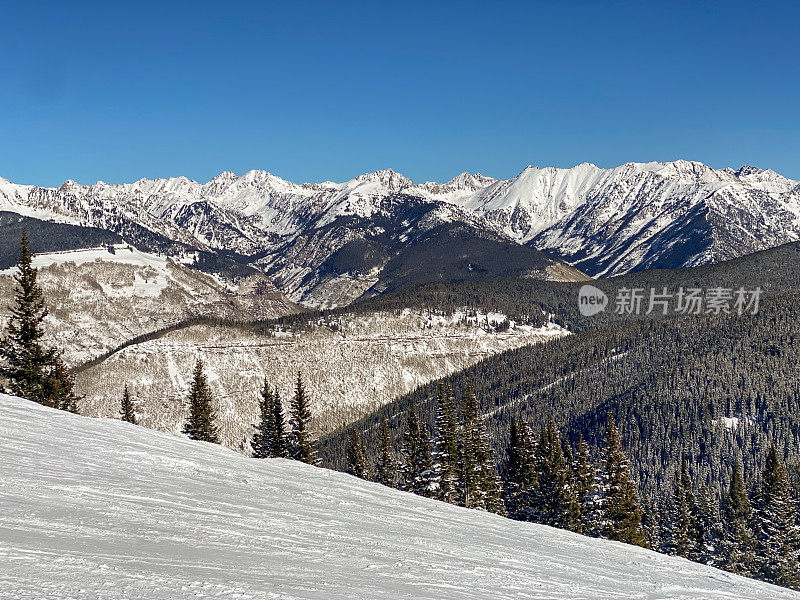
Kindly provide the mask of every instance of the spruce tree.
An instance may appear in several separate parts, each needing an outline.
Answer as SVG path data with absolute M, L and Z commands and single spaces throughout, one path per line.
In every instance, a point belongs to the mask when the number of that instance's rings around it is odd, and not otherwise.
M 458 497 L 459 476 L 458 467 L 458 443 L 459 425 L 452 395 L 450 388 L 440 383 L 438 391 L 438 402 L 436 418 L 436 435 L 433 456 L 435 479 L 438 486 L 436 498 L 451 503 L 457 503 Z
M 519 520 L 530 520 L 534 517 L 531 513 L 530 498 L 537 485 L 535 462 L 536 447 L 533 433 L 529 425 L 521 418 L 510 420 L 510 438 L 506 463 L 503 470 L 504 488 L 504 498 L 507 512 L 510 517 Z
M 572 464 L 573 490 L 573 494 L 580 506 L 581 524 L 580 532 L 585 533 L 591 530 L 591 525 L 590 518 L 592 507 L 592 500 L 594 492 L 595 469 L 592 463 L 588 445 L 582 436 L 579 439 L 577 451 Z
M 275 428 L 273 421 L 274 417 L 274 395 L 265 377 L 260 393 L 259 404 L 259 421 L 255 426 L 256 430 L 251 441 L 252 454 L 253 458 L 269 458 L 272 454 L 272 438 Z
M 565 460 L 565 471 L 567 474 L 567 481 L 564 489 L 562 493 L 564 498 L 565 511 L 563 521 L 563 527 L 571 531 L 583 534 L 584 530 L 583 498 L 582 491 L 583 484 L 579 480 L 577 472 L 577 460 L 573 454 L 572 449 L 567 441 L 563 439 L 563 453 Z
M 646 547 L 646 536 L 641 526 L 642 512 L 636 497 L 636 490 L 631 477 L 619 434 L 614 423 L 613 418 L 609 416 L 606 429 L 606 442 L 604 453 L 602 480 L 602 491 L 603 497 L 602 510 L 603 516 L 602 533 L 606 538 Z
M 746 576 L 753 576 L 756 572 L 755 564 L 754 545 L 755 540 L 752 528 L 752 520 L 753 514 L 751 504 L 745 486 L 741 461 L 737 461 L 731 479 L 728 492 L 724 506 L 725 522 L 724 554 L 724 565 L 726 569 L 738 574 Z
M 760 563 L 759 575 L 767 581 L 787 587 L 800 588 L 799 558 L 800 554 L 800 531 L 798 527 L 797 513 L 791 487 L 786 469 L 778 455 L 776 447 L 773 442 L 767 455 L 760 488 L 755 502 L 757 546 Z
M 697 560 L 701 551 L 702 539 L 698 521 L 698 508 L 692 487 L 691 477 L 689 471 L 687 454 L 683 453 L 681 457 L 681 462 L 676 471 L 673 490 L 671 523 L 670 527 L 672 552 L 676 555 Z
M 413 491 L 417 494 L 426 497 L 433 497 L 436 491 L 434 479 L 432 456 L 432 444 L 429 431 L 426 424 L 421 422 L 419 429 L 419 442 L 417 446 L 417 454 L 414 460 L 416 467 L 417 475 L 414 481 Z
M 215 422 L 215 412 L 212 406 L 212 399 L 203 367 L 202 361 L 198 360 L 195 367 L 189 395 L 189 415 L 184 428 L 184 433 L 188 435 L 190 439 L 215 443 L 219 443 Z
M 29 249 L 27 231 L 22 231 L 20 254 L 17 265 L 19 271 L 14 277 L 16 285 L 14 303 L 10 308 L 11 312 L 7 333 L 0 344 L 0 375 L 7 380 L 10 393 L 42 404 L 60 408 L 61 401 L 53 392 L 58 380 L 54 376 L 56 354 L 54 349 L 46 347 L 43 342 L 43 322 L 47 314 L 43 293 L 37 281 L 38 270 L 32 266 L 32 256 Z
M 59 357 L 55 356 L 51 365 L 43 381 L 43 393 L 47 405 L 62 410 L 78 414 L 78 404 L 82 397 L 76 395 L 73 390 L 74 384 L 74 375 L 69 373 Z
M 478 411 L 478 403 L 469 384 L 465 391 L 462 404 L 463 424 L 461 430 L 460 468 L 459 468 L 462 506 L 504 514 L 504 507 L 502 501 L 502 485 L 496 471 L 489 441 L 482 419 Z
M 270 457 L 275 458 L 286 458 L 289 456 L 288 443 L 283 405 L 279 392 L 276 387 L 273 394 L 272 409 L 272 415 L 270 422 L 272 429 L 270 437 Z
M 311 435 L 310 428 L 312 415 L 309 407 L 309 403 L 300 372 L 298 371 L 294 395 L 290 408 L 290 430 L 288 438 L 290 458 L 309 464 L 316 464 L 316 452 Z
M 404 437 L 402 450 L 401 483 L 401 489 L 427 497 L 431 497 L 435 491 L 430 443 L 426 426 L 420 422 L 416 407 L 412 406 L 408 412 L 407 428 Z
M 356 430 L 352 429 L 349 436 L 347 450 L 347 472 L 357 477 L 364 479 L 368 479 L 368 468 L 366 456 L 366 451 L 361 438 Z
M 397 467 L 393 458 L 393 449 L 391 436 L 389 432 L 387 416 L 383 415 L 381 421 L 381 431 L 380 444 L 375 477 L 376 482 L 389 487 L 395 487 L 397 476 Z
M 400 489 L 411 492 L 414 492 L 414 483 L 418 473 L 418 469 L 415 461 L 419 454 L 420 436 L 420 424 L 416 408 L 413 406 L 408 409 L 408 416 L 401 449 L 401 456 L 402 460 L 400 470 Z
M 531 506 L 536 522 L 562 528 L 576 527 L 575 503 L 570 500 L 570 475 L 560 436 L 555 427 L 554 421 L 550 421 L 547 426 L 541 428 L 535 461 L 537 472 L 537 487 L 531 499 Z
M 133 424 L 137 424 L 134 409 L 134 405 L 130 395 L 128 386 L 125 385 L 121 403 L 120 414 L 122 420 Z
M 698 546 L 695 559 L 700 563 L 716 566 L 723 564 L 723 546 L 724 532 L 719 507 L 708 486 L 703 485 L 701 489 L 700 498 L 698 502 Z

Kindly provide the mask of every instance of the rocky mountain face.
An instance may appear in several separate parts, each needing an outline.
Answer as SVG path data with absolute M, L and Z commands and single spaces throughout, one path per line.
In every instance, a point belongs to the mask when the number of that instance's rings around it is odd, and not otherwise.
M 669 163 L 631 163 L 609 170 L 585 163 L 570 169 L 528 167 L 511 180 L 497 180 L 478 174 L 464 173 L 446 183 L 416 183 L 390 169 L 362 175 L 344 183 L 295 184 L 263 171 L 251 171 L 241 176 L 225 171 L 204 185 L 182 177 L 113 185 L 100 182 L 88 187 L 69 181 L 57 189 L 17 185 L 0 178 L 0 210 L 113 231 L 146 250 L 202 262 L 211 256 L 255 267 L 269 275 L 292 300 L 323 307 L 339 305 L 407 283 L 512 276 L 577 279 L 584 276 L 557 259 L 593 276 L 614 275 L 640 269 L 685 266 L 713 262 L 800 239 L 800 185 L 771 171 L 752 168 L 714 170 L 701 163 L 678 161 Z
M 593 276 L 616 275 L 635 270 L 688 266 L 728 259 L 800 239 L 800 185 L 773 172 L 752 167 L 716 170 L 697 162 L 677 161 L 669 163 L 629 163 L 613 169 L 602 169 L 590 164 L 582 164 L 571 169 L 539 168 L 529 167 L 512 180 L 496 182 L 459 204 L 487 221 L 518 242 L 557 254 L 570 264 Z

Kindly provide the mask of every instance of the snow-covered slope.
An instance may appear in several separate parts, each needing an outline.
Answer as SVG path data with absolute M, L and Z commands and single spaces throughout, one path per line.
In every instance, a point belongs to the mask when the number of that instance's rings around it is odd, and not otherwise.
M 608 170 L 585 163 L 569 169 L 528 167 L 511 180 L 497 180 L 478 174 L 463 173 L 446 183 L 417 183 L 389 169 L 363 175 L 342 183 L 294 184 L 265 171 L 251 171 L 240 176 L 225 171 L 204 185 L 182 177 L 113 185 L 100 182 L 88 187 L 69 181 L 58 188 L 41 188 L 0 181 L 0 209 L 103 228 L 121 234 L 127 241 L 167 239 L 177 244 L 170 252 L 181 253 L 192 247 L 207 251 L 235 252 L 251 258 L 293 300 L 320 306 L 344 304 L 371 290 L 389 259 L 424 240 L 426 234 L 444 224 L 461 223 L 470 233 L 518 243 L 559 256 L 590 275 L 611 275 L 644 268 L 687 266 L 726 259 L 800 239 L 800 185 L 773 172 L 750 167 L 716 170 L 697 162 L 678 161 L 663 163 L 630 163 Z M 538 274 L 547 278 L 551 269 L 538 268 Z
M 248 280 L 239 280 L 235 286 L 212 276 L 189 268 L 174 260 L 138 250 L 125 244 L 34 255 L 33 265 L 39 269 L 39 280 L 44 290 L 49 311 L 45 328 L 49 343 L 55 343 L 64 353 L 64 359 L 70 366 L 94 358 L 136 336 L 157 330 L 198 315 L 248 319 L 275 317 L 293 312 L 296 308 L 283 298 L 265 276 L 257 272 Z M 15 267 L 0 271 L 0 298 L 9 299 L 13 297 Z M 4 324 L 9 312 L 8 302 L 0 306 L 0 325 Z
M 186 414 L 186 400 L 196 359 L 202 359 L 214 397 L 221 440 L 227 446 L 249 452 L 249 441 L 258 413 L 258 395 L 265 377 L 278 389 L 288 408 L 298 370 L 302 373 L 308 390 L 316 434 L 321 434 L 351 422 L 423 384 L 470 366 L 493 354 L 566 335 L 566 331 L 554 324 L 541 328 L 516 324 L 498 333 L 486 321 L 496 325 L 504 320 L 503 315 L 435 315 L 408 310 L 399 315 L 389 312 L 330 317 L 297 330 L 276 329 L 265 332 L 246 328 L 197 326 L 171 333 L 158 339 L 131 346 L 78 375 L 77 390 L 86 397 L 80 404 L 81 413 L 93 416 L 115 416 L 118 412 L 122 390 L 127 384 L 138 406 L 139 419 L 146 427 L 180 433 Z
M 800 594 L 638 548 L 584 537 L 538 525 L 521 523 L 400 492 L 345 475 L 285 460 L 251 460 L 214 445 L 190 441 L 115 421 L 87 419 L 0 394 L 0 462 L 3 466 L 0 490 L 0 597 L 18 600 L 64 599 L 77 600 L 217 598 L 247 600 L 270 598 L 335 600 L 367 598 L 462 599 L 555 599 L 668 598 L 716 600 L 800 598 Z
M 773 172 L 750 167 L 715 170 L 699 162 L 677 161 L 666 163 L 629 163 L 613 169 L 601 169 L 588 163 L 569 169 L 528 167 L 514 179 L 496 182 L 460 204 L 522 243 L 557 253 L 571 264 L 592 275 L 613 275 L 636 269 L 677 267 L 720 261 L 800 239 L 800 185 Z

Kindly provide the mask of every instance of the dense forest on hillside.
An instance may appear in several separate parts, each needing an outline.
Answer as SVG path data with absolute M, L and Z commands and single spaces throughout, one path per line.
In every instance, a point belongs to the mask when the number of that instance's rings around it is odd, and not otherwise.
M 530 346 L 491 357 L 443 381 L 458 395 L 473 387 L 499 464 L 505 460 L 511 421 L 522 416 L 535 431 L 552 420 L 565 439 L 575 446 L 581 438 L 587 441 L 593 454 L 598 455 L 609 414 L 617 422 L 644 505 L 654 507 L 670 496 L 680 458 L 685 452 L 696 495 L 707 488 L 716 504 L 721 504 L 737 461 L 742 463 L 747 487 L 757 488 L 770 444 L 775 443 L 780 459 L 785 462 L 796 490 L 800 489 L 800 322 L 797 318 L 798 294 L 786 294 L 766 298 L 758 315 L 707 315 L 649 321 L 618 327 L 592 330 L 540 345 Z M 422 387 L 320 442 L 320 455 L 325 465 L 344 470 L 347 444 L 352 429 L 362 437 L 366 448 L 378 448 L 380 420 L 386 416 L 395 449 L 400 447 L 410 408 L 415 407 L 429 430 L 435 427 L 439 380 Z
M 464 309 L 500 312 L 519 322 L 541 323 L 551 314 L 554 321 L 572 331 L 578 331 L 636 321 L 660 318 L 662 314 L 655 312 L 651 315 L 618 315 L 613 312 L 616 293 L 623 288 L 642 288 L 646 297 L 652 287 L 659 291 L 665 287 L 673 294 L 679 287 L 708 289 L 713 287 L 735 289 L 742 287 L 749 289 L 761 288 L 766 295 L 800 290 L 800 243 L 791 243 L 733 260 L 690 268 L 635 272 L 622 276 L 591 281 L 592 285 L 604 291 L 609 297 L 610 305 L 603 313 L 590 317 L 581 316 L 578 309 L 578 291 L 585 282 L 554 282 L 530 279 L 498 279 L 442 284 L 426 284 L 414 286 L 362 300 L 352 305 L 328 312 L 347 312 L 385 310 L 400 310 L 410 307 L 451 312 Z
M 692 316 L 593 330 L 546 343 L 517 349 L 487 359 L 446 379 L 457 395 L 472 384 L 497 450 L 502 454 L 506 441 L 509 419 L 523 414 L 534 426 L 552 418 L 570 440 L 582 435 L 589 443 L 597 443 L 608 414 L 613 414 L 620 427 L 624 443 L 633 457 L 634 472 L 642 491 L 650 495 L 662 490 L 675 467 L 675 457 L 687 451 L 698 474 L 709 486 L 728 476 L 734 460 L 740 456 L 748 474 L 763 468 L 760 457 L 769 440 L 773 440 L 797 477 L 800 466 L 800 322 L 797 318 L 798 295 L 789 294 L 766 298 L 758 315 Z M 369 440 L 377 434 L 375 425 L 385 413 L 394 432 L 402 431 L 408 406 L 417 405 L 425 421 L 433 425 L 437 382 L 433 382 L 391 403 L 353 426 Z M 322 441 L 322 457 L 340 469 L 347 430 Z

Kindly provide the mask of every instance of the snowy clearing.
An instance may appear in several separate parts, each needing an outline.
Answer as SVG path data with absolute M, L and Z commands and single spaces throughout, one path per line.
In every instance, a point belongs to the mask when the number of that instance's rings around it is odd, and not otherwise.
M 673 598 L 689 599 L 800 598 L 797 593 L 654 552 L 452 506 L 365 482 L 347 475 L 289 461 L 248 459 L 218 446 L 191 441 L 113 420 L 85 418 L 0 394 L 0 464 L 4 464 L 0 494 L 0 597 L 22 600 L 54 600 L 223 598 L 228 599 L 300 598 L 315 599 L 374 598 L 554 599 Z

